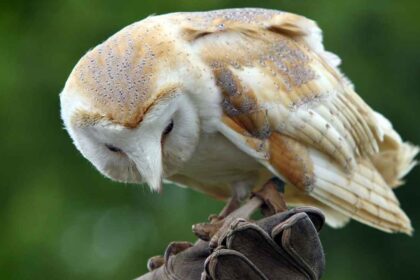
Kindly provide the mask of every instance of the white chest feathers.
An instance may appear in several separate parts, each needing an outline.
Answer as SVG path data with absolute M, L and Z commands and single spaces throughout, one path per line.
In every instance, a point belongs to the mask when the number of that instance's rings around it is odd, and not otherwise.
M 220 133 L 215 133 L 207 134 L 203 133 L 200 137 L 199 143 L 192 157 L 179 172 L 179 174 L 189 177 L 197 181 L 214 184 L 218 182 L 223 183 L 231 183 L 237 181 L 250 180 L 255 181 L 258 176 L 258 172 L 262 167 L 257 161 L 241 151 Z

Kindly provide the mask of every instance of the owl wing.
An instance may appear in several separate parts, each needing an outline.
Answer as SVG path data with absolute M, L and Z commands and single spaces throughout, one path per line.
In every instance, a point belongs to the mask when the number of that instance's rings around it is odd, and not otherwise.
M 417 149 L 389 135 L 397 133 L 385 125 L 371 108 L 355 93 L 351 84 L 338 70 L 339 59 L 334 55 L 325 51 L 322 44 L 321 32 L 313 21 L 293 14 L 263 10 L 233 11 L 226 10 L 200 20 L 200 14 L 190 17 L 183 34 L 211 70 L 222 95 L 223 115 L 219 130 L 242 150 L 257 159 L 273 173 L 297 188 L 296 195 L 289 195 L 295 204 L 306 203 L 324 206 L 338 217 L 332 224 L 341 225 L 350 217 L 369 225 L 388 232 L 399 232 L 411 233 L 412 229 L 408 218 L 400 208 L 399 203 L 391 188 L 391 181 L 396 181 L 411 168 Z M 385 140 L 393 142 L 387 146 L 399 162 L 391 172 L 377 167 Z

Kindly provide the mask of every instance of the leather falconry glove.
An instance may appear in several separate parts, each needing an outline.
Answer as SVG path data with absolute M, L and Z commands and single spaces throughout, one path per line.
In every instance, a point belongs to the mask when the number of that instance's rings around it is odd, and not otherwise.
M 325 265 L 325 259 L 321 243 L 318 234 L 324 223 L 324 216 L 318 209 L 311 207 L 299 207 L 253 222 L 240 218 L 234 220 L 220 238 L 216 249 L 210 250 L 208 242 L 199 241 L 194 245 L 185 242 L 177 243 L 171 243 L 166 250 L 164 258 L 154 257 L 149 262 L 148 266 L 151 271 L 137 280 L 198 280 L 203 279 L 210 280 L 239 279 L 243 280 L 306 279 L 320 279 Z

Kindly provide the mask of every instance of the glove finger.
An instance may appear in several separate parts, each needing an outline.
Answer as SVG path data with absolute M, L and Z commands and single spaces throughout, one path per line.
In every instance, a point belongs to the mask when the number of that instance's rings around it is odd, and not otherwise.
M 282 223 L 273 228 L 271 235 L 272 239 L 284 249 L 297 265 L 306 271 L 311 277 L 311 279 L 319 279 L 323 271 L 325 264 L 325 258 L 320 240 L 319 241 L 318 233 L 314 225 L 306 213 L 299 213 L 294 215 Z
M 285 276 L 281 279 L 308 279 L 309 275 L 303 270 L 297 266 L 295 262 L 284 249 L 273 241 L 270 235 L 256 224 L 244 221 L 240 221 L 234 224 L 231 230 L 227 235 L 225 239 L 225 246 L 229 249 L 234 250 L 243 255 L 270 279 L 278 279 L 279 275 Z
M 181 241 L 183 242 L 171 242 L 167 247 L 165 251 L 164 256 L 159 256 L 161 255 L 154 256 L 148 259 L 147 266 L 148 271 L 150 272 L 155 270 L 159 268 L 166 263 L 167 263 L 170 257 L 179 253 L 193 246 L 193 244 L 189 242 L 185 242 Z
M 258 225 L 267 232 L 271 233 L 272 229 L 279 224 L 288 219 L 292 216 L 299 213 L 306 213 L 317 230 L 317 232 L 321 230 L 325 222 L 325 218 L 321 211 L 315 207 L 311 207 L 307 206 L 308 207 L 297 207 L 284 212 L 278 213 L 272 216 L 262 219 L 257 222 Z
M 202 276 L 202 279 L 227 280 L 269 280 L 251 261 L 241 254 L 233 250 L 225 249 L 218 249 L 206 260 L 205 265 L 205 270 L 207 278 Z
M 193 246 L 193 244 L 189 242 L 183 241 L 173 241 L 175 242 L 171 242 L 167 247 L 164 254 L 164 258 L 165 262 L 167 262 L 171 256 L 175 255 Z
M 211 252 L 210 251 L 208 242 L 200 241 L 193 246 L 175 255 L 168 256 L 168 260 L 165 264 L 165 273 L 171 277 L 166 279 L 175 279 L 190 280 L 200 279 L 201 274 L 204 269 L 204 262 Z
M 159 256 L 154 256 L 148 259 L 147 264 L 147 268 L 149 272 L 154 270 L 162 266 L 165 262 L 165 260 L 163 256 L 161 256 L 157 255 Z

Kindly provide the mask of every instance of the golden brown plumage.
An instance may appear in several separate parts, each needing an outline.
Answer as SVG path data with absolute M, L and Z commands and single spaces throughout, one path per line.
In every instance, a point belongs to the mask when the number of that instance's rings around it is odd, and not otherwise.
M 400 207 L 392 188 L 400 184 L 402 178 L 415 164 L 414 158 L 419 149 L 403 141 L 385 118 L 371 109 L 355 92 L 350 82 L 337 68 L 341 60 L 324 49 L 320 30 L 313 21 L 290 13 L 258 9 L 234 9 L 199 13 L 178 13 L 148 18 L 124 29 L 91 51 L 79 62 L 66 85 L 66 92 L 76 92 L 94 108 L 94 112 L 79 112 L 73 115 L 75 125 L 97 120 L 97 114 L 110 121 L 132 129 L 138 126 L 151 108 L 168 93 L 188 93 L 198 109 L 202 128 L 201 140 L 215 132 L 223 135 L 243 153 L 261 164 L 256 167 L 252 164 L 236 167 L 226 165 L 230 178 L 248 176 L 262 180 L 271 174 L 279 176 L 289 184 L 286 194 L 287 200 L 294 205 L 309 204 L 322 208 L 327 214 L 327 221 L 334 226 L 342 226 L 350 217 L 384 231 L 412 233 L 410 221 Z M 177 173 L 170 176 L 170 180 L 197 188 L 218 197 L 229 196 L 229 181 L 215 175 L 205 180 L 207 154 L 202 151 L 211 149 L 203 144 L 205 148 L 197 148 L 196 156 Z M 223 166 L 223 161 L 216 158 L 209 161 Z M 216 140 L 229 148 L 223 140 Z
M 337 69 L 337 58 L 323 50 L 318 28 L 315 23 L 305 18 L 285 13 L 279 13 L 269 17 L 261 17 L 257 24 L 221 18 L 214 19 L 215 24 L 223 24 L 223 30 L 209 28 L 201 30 L 196 40 L 203 58 L 213 70 L 217 84 L 222 91 L 224 113 L 246 130 L 235 136 L 235 141 L 249 141 L 242 136 L 251 136 L 267 142 L 266 148 L 267 160 L 260 160 L 274 172 L 306 194 L 348 216 L 375 227 L 388 231 L 412 232 L 409 220 L 399 207 L 399 203 L 391 189 L 413 164 L 412 160 L 418 149 L 402 142 L 386 122 L 357 96 L 348 80 Z

